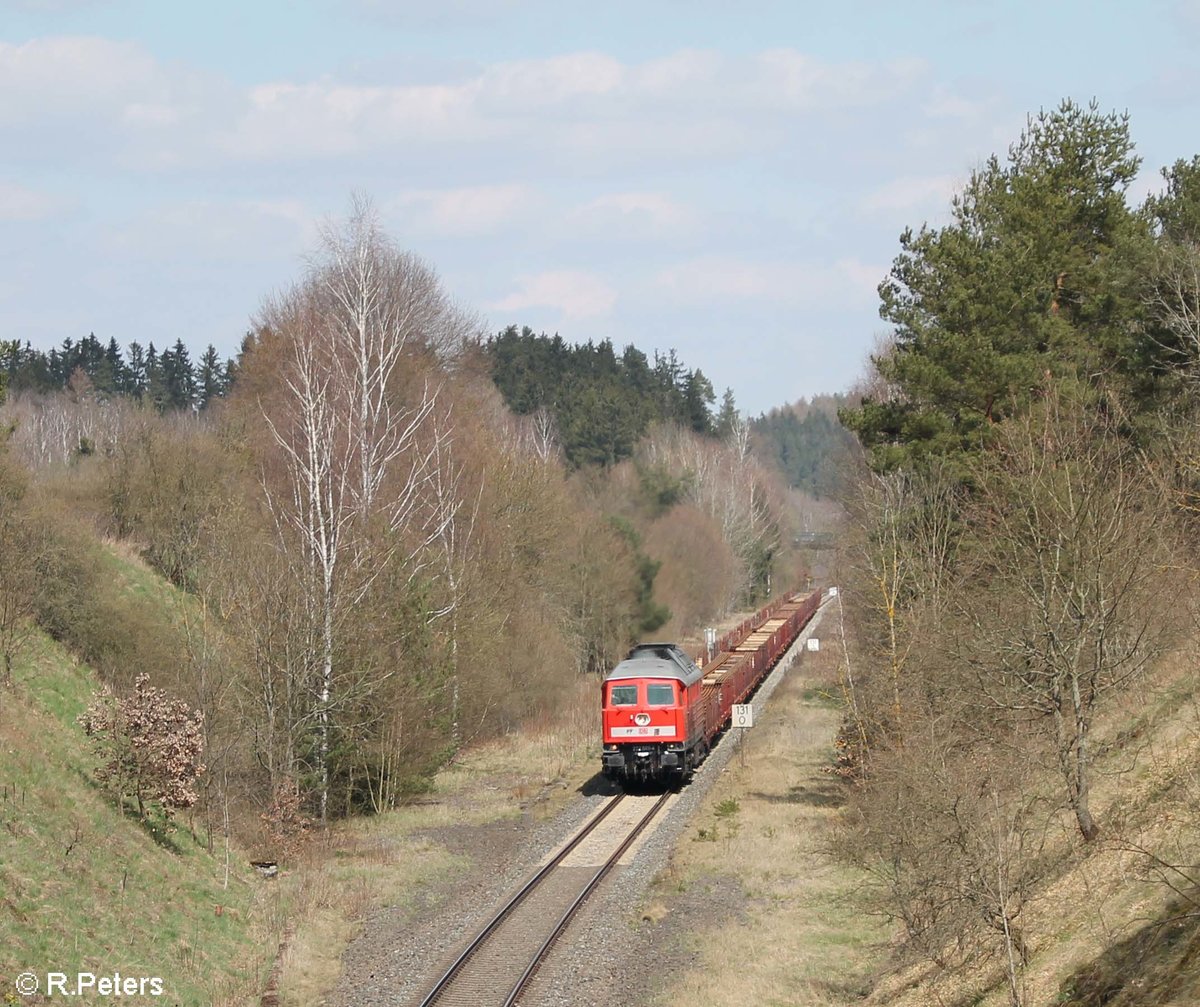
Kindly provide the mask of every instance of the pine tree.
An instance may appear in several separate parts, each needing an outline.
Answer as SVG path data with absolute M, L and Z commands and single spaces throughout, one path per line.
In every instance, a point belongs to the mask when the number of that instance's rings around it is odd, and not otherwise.
M 1141 306 L 1139 265 L 1149 253 L 1150 235 L 1146 220 L 1126 206 L 1125 191 L 1139 170 L 1126 117 L 1065 101 L 1056 110 L 1033 117 L 1003 163 L 993 155 L 953 202 L 953 222 L 943 229 L 906 230 L 889 278 L 880 287 L 882 317 L 894 325 L 894 348 L 872 361 L 879 375 L 899 393 L 884 400 L 865 399 L 861 408 L 844 413 L 844 419 L 870 450 L 875 467 L 885 469 L 930 455 L 956 456 L 981 450 L 1002 418 L 1027 408 L 1048 372 L 1057 376 L 1131 373 L 1133 324 Z
M 734 433 L 739 421 L 739 416 L 732 389 L 727 387 L 723 395 L 721 408 L 716 421 L 716 433 L 722 438 L 728 438 Z

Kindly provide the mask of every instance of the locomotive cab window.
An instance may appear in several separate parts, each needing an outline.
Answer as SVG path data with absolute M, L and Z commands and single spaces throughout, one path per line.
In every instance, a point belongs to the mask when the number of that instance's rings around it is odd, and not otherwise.
M 629 706 L 636 705 L 637 701 L 637 685 L 613 685 L 610 691 L 610 704 L 614 706 Z
M 675 692 L 673 684 L 647 684 L 647 704 L 653 706 L 666 706 L 673 705 L 675 701 Z

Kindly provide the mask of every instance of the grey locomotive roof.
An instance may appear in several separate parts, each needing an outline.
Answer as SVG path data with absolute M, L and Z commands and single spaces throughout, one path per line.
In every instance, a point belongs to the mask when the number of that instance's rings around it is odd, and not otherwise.
M 653 643 L 635 645 L 627 658 L 618 664 L 606 677 L 606 681 L 623 679 L 654 678 L 674 679 L 680 681 L 686 686 L 692 684 L 701 677 L 702 672 L 682 650 L 673 644 Z

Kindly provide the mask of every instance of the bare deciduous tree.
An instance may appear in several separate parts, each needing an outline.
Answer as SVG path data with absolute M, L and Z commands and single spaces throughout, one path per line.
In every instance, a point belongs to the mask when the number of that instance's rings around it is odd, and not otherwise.
M 1156 265 L 1152 287 L 1146 299 L 1151 315 L 1161 325 L 1163 332 L 1156 341 L 1170 363 L 1174 364 L 1193 381 L 1200 379 L 1200 246 L 1191 241 L 1164 238 L 1156 245 Z
M 878 772 L 855 792 L 839 831 L 839 853 L 866 871 L 871 883 L 863 893 L 880 913 L 902 924 L 904 949 L 943 966 L 973 961 L 999 962 L 1013 1007 L 1024 1005 L 1024 971 L 1032 951 L 1023 921 L 1024 910 L 1045 876 L 1041 857 L 1055 810 L 1030 784 L 1026 761 L 1016 750 L 1017 737 L 982 739 L 956 727 L 957 717 L 931 711 L 901 748 L 892 747 L 878 764 Z
M 930 632 L 944 613 L 958 546 L 956 523 L 961 491 L 948 472 L 936 464 L 918 474 L 904 469 L 881 475 L 864 472 L 857 483 L 857 495 L 849 504 L 855 530 L 852 536 L 849 589 L 853 597 L 861 638 L 876 670 L 884 665 L 889 706 L 885 732 L 901 738 L 905 725 L 906 666 L 914 646 L 930 647 L 934 639 Z M 855 731 L 861 739 L 878 734 L 882 724 L 858 724 Z
M 683 483 L 687 499 L 718 523 L 723 537 L 740 561 L 742 568 L 732 596 L 727 602 L 730 607 L 745 601 L 753 586 L 752 580 L 763 557 L 769 557 L 779 546 L 780 526 L 766 489 L 768 477 L 750 453 L 748 424 L 741 420 L 726 443 L 718 444 L 677 427 L 663 426 L 655 428 L 639 448 L 638 458 L 643 464 L 674 473 L 686 473 Z
M 1167 512 L 1142 459 L 1119 432 L 1111 403 L 1106 413 L 1050 389 L 1038 410 L 1004 424 L 994 450 L 979 468 L 979 491 L 971 520 L 981 536 L 981 574 L 989 588 L 978 596 L 968 618 L 974 626 L 968 646 L 984 695 L 997 708 L 1046 728 L 1082 837 L 1090 841 L 1100 832 L 1090 806 L 1092 724 L 1107 698 L 1132 681 L 1167 644 L 1172 626 L 1162 575 L 1170 561 Z
M 431 621 L 448 619 L 451 702 L 451 747 L 457 749 L 461 742 L 461 687 L 459 663 L 459 616 L 462 603 L 470 588 L 468 581 L 475 544 L 475 532 L 484 486 L 482 479 L 469 512 L 463 509 L 465 491 L 463 483 L 464 468 L 452 458 L 449 415 L 438 417 L 433 430 L 433 453 L 427 497 L 428 514 L 427 524 L 433 530 L 437 575 L 444 586 L 443 602 L 430 613 Z

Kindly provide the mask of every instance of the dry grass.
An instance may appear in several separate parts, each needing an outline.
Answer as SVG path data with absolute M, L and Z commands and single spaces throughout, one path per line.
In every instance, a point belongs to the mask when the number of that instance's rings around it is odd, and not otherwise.
M 426 823 L 409 808 L 391 815 L 345 823 L 310 845 L 296 867 L 279 879 L 278 900 L 280 940 L 288 934 L 280 972 L 279 1002 L 299 1007 L 317 1002 L 333 988 L 341 973 L 343 951 L 359 932 L 364 919 L 371 910 L 384 905 L 406 905 L 420 888 L 444 880 L 462 866 L 454 856 L 413 832 Z
M 516 814 L 528 808 L 540 817 L 555 814 L 598 769 L 600 754 L 599 680 L 590 676 L 580 676 L 563 704 L 552 714 L 502 738 L 469 749 L 438 775 L 434 793 L 439 801 L 453 803 L 455 798 L 468 794 L 473 813 L 494 817 Z
M 1064 813 L 1052 832 L 1048 852 L 1061 866 L 1022 917 L 1034 953 L 1024 979 L 1025 1004 L 1073 1007 L 1193 1007 L 1200 1002 L 1200 892 L 1171 871 L 1156 872 L 1147 850 L 1169 862 L 1186 865 L 1200 864 L 1200 814 L 1200 718 L 1190 655 L 1165 661 L 1151 680 L 1121 708 L 1111 710 L 1096 727 L 1102 753 L 1096 765 L 1093 805 L 1104 832 L 1091 847 L 1081 843 L 1072 817 Z M 964 973 L 943 973 L 929 965 L 898 971 L 881 984 L 868 1003 L 894 1007 L 924 1007 L 928 1004 L 970 1004 L 974 1007 L 1000 1007 L 1011 1003 L 997 966 Z M 1182 898 L 1177 898 L 1165 879 L 1180 887 Z
M 659 918 L 680 888 L 711 884 L 717 875 L 731 875 L 746 895 L 736 914 L 695 933 L 699 959 L 695 969 L 675 978 L 655 1003 L 690 1007 L 699 1002 L 715 1005 L 772 1004 L 843 1005 L 859 998 L 865 984 L 864 964 L 877 957 L 872 947 L 885 936 L 873 922 L 859 915 L 849 901 L 856 879 L 823 853 L 824 836 L 840 805 L 839 785 L 821 769 L 829 763 L 838 714 L 825 693 L 836 672 L 837 652 L 824 641 L 821 653 L 802 655 L 748 734 L 744 755 L 738 753 L 706 799 L 692 829 L 653 892 L 645 914 Z

